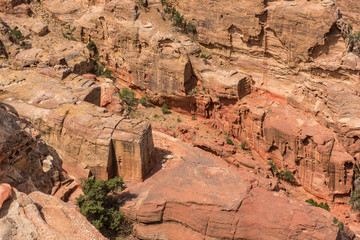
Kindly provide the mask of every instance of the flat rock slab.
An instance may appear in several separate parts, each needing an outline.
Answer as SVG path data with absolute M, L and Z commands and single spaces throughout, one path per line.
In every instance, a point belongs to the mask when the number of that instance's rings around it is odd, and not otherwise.
M 336 239 L 338 229 L 332 223 L 330 213 L 322 209 L 309 206 L 303 203 L 290 199 L 282 192 L 274 192 L 269 190 L 271 180 L 259 176 L 249 171 L 242 170 L 228 164 L 223 160 L 211 154 L 158 132 L 154 132 L 155 147 L 165 148 L 167 152 L 173 154 L 174 158 L 166 161 L 164 168 L 157 172 L 143 183 L 133 185 L 128 183 L 128 190 L 121 195 L 119 201 L 122 205 L 121 209 L 129 217 L 138 222 L 135 227 L 137 236 L 143 239 L 174 239 L 183 234 L 192 234 L 212 238 L 242 239 Z

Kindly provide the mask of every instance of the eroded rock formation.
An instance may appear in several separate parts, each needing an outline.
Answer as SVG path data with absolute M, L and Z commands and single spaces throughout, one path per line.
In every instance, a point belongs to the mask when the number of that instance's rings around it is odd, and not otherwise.
M 170 147 L 166 150 L 174 152 L 174 158 L 170 167 L 162 170 L 142 184 L 131 187 L 120 197 L 119 202 L 125 204 L 121 208 L 129 218 L 137 221 L 135 228 L 136 236 L 142 239 L 178 239 L 180 231 L 186 239 L 266 239 L 270 238 L 281 239 L 285 238 L 294 239 L 336 239 L 338 230 L 331 225 L 329 212 L 289 199 L 283 191 L 277 192 L 272 190 L 276 189 L 277 182 L 273 179 L 267 179 L 249 172 L 238 169 L 234 166 L 229 165 L 215 156 L 199 149 L 194 148 L 177 140 L 157 132 L 154 137 L 157 145 L 165 144 Z
M 32 71 L 13 72 L 9 71 L 2 71 L 1 87 L 2 91 L 1 98 L 3 102 L 13 107 L 17 114 L 32 123 L 39 131 L 46 142 L 56 149 L 62 159 L 84 165 L 93 172 L 97 178 L 106 179 L 116 176 L 122 176 L 127 180 L 134 180 L 141 181 L 151 169 L 153 146 L 150 124 L 139 121 L 127 119 L 109 112 L 105 109 L 94 105 L 100 103 L 100 87 L 90 80 L 71 75 L 63 81 L 41 75 Z

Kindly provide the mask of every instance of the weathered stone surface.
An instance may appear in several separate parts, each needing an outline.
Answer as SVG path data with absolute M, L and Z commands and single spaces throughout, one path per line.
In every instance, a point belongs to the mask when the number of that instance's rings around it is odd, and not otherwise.
M 10 185 L 8 184 L 0 184 L 0 209 L 1 209 L 4 202 L 11 197 L 12 194 L 11 193 L 12 189 Z
M 44 36 L 48 31 L 48 26 L 41 22 L 37 22 L 32 26 L 31 30 L 35 33 L 40 36 Z
M 62 81 L 57 80 L 29 71 L 25 72 L 13 72 L 2 75 L 1 83 L 3 92 L 1 98 L 5 103 L 13 107 L 19 115 L 25 118 L 32 123 L 34 127 L 38 129 L 46 142 L 57 150 L 61 158 L 77 163 L 85 163 L 97 178 L 107 179 L 116 176 L 123 176 L 125 180 L 134 180 L 141 181 L 151 169 L 153 148 L 151 126 L 144 122 L 126 119 L 109 112 L 105 109 L 94 105 L 100 103 L 100 89 L 90 80 L 72 75 Z
M 300 111 L 289 106 L 279 99 L 268 102 L 266 97 L 261 95 L 253 94 L 246 97 L 235 107 L 230 112 L 220 111 L 215 114 L 214 126 L 224 130 L 236 137 L 240 139 L 246 139 L 253 149 L 263 156 L 264 159 L 271 160 L 282 169 L 291 171 L 304 188 L 316 196 L 332 201 L 347 202 L 346 198 L 352 188 L 352 170 L 354 163 L 353 158 L 340 143 L 332 132 L 328 129 L 320 125 L 316 120 Z M 237 118 L 230 118 L 236 112 Z
M 18 118 L 14 115 L 12 108 L 2 103 L 0 103 L 0 173 L 0 182 L 4 183 L 5 182 L 28 193 L 35 190 L 39 190 L 48 193 L 50 193 L 54 183 L 60 181 L 59 171 L 61 171 L 61 164 L 60 160 L 57 156 L 39 137 L 39 132 L 33 128 L 31 126 L 28 122 Z M 42 167 L 42 163 L 47 155 L 53 155 L 55 159 L 53 163 L 53 167 L 46 172 L 43 171 Z
M 169 146 L 167 150 L 175 154 L 170 168 L 163 169 L 140 185 L 130 186 L 124 196 L 130 196 L 121 208 L 130 218 L 137 221 L 135 228 L 136 235 L 143 239 L 177 239 L 183 233 L 196 239 L 213 239 L 266 239 L 270 238 L 279 239 L 287 238 L 294 239 L 336 239 L 338 230 L 332 223 L 332 218 L 329 212 L 319 208 L 313 207 L 289 198 L 282 192 L 272 192 L 266 189 L 271 180 L 256 175 L 229 165 L 205 151 L 199 150 L 158 132 L 154 134 L 157 146 L 164 144 Z
M 28 195 L 20 192 L 14 189 L 12 198 L 5 203 L 0 211 L 0 237 L 3 239 L 15 240 L 20 239 L 65 239 L 69 240 L 82 239 L 105 239 L 86 219 L 86 218 L 76 211 L 75 206 L 68 203 L 64 203 L 59 199 L 40 192 L 34 192 Z

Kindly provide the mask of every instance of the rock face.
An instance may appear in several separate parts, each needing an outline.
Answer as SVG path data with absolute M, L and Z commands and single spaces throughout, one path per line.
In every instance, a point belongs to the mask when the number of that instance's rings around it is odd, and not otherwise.
M 85 217 L 78 212 L 73 205 L 63 202 L 59 199 L 40 192 L 33 192 L 29 196 L 14 189 L 12 198 L 5 202 L 0 211 L 0 238 L 3 239 L 15 240 L 20 239 L 65 239 L 69 240 L 82 239 L 106 239 L 87 221 Z
M 2 93 L 0 98 L 7 104 L 13 107 L 17 114 L 31 122 L 40 132 L 44 140 L 56 149 L 62 159 L 87 166 L 97 178 L 106 179 L 116 176 L 123 176 L 125 180 L 135 180 L 140 181 L 145 177 L 152 167 L 152 160 L 153 144 L 150 124 L 138 121 L 126 119 L 109 112 L 105 109 L 93 104 L 100 104 L 100 88 L 89 80 L 71 75 L 63 81 L 44 76 L 32 71 L 24 72 L 15 72 L 3 71 L 1 83 Z
M 171 166 L 160 171 L 140 185 L 130 186 L 120 201 L 129 198 L 121 208 L 129 217 L 137 222 L 135 229 L 136 235 L 142 239 L 178 239 L 180 230 L 189 239 L 259 239 L 336 239 L 339 230 L 332 225 L 330 213 L 322 209 L 309 206 L 286 197 L 284 192 L 274 192 L 270 190 L 273 183 L 271 179 L 267 179 L 229 165 L 206 152 L 192 147 L 179 141 L 156 132 L 155 139 L 157 145 L 165 144 L 169 146 L 167 150 L 174 153 Z
M 39 132 L 33 128 L 29 123 L 16 117 L 11 110 L 8 113 L 9 107 L 1 103 L 0 108 L 0 117 L 1 121 L 0 128 L 0 161 L 1 165 L 0 172 L 0 181 L 8 183 L 28 193 L 35 190 L 39 190 L 50 194 L 55 183 L 60 181 L 60 174 L 61 164 L 60 160 L 51 150 L 39 137 Z M 53 166 L 44 172 L 42 168 L 43 162 L 47 156 L 50 156 L 53 155 Z

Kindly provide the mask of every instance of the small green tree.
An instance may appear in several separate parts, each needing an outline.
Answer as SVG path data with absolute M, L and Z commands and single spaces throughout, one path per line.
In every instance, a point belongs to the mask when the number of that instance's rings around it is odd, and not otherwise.
M 140 99 L 139 101 L 142 106 L 147 107 L 148 107 L 152 106 L 151 99 L 152 98 L 149 98 L 145 93 Z
M 186 31 L 189 33 L 195 34 L 196 32 L 196 28 L 194 24 L 190 21 L 189 21 L 186 26 Z
M 82 187 L 84 194 L 79 196 L 76 200 L 76 204 L 80 209 L 80 213 L 86 217 L 90 223 L 91 223 L 99 230 L 103 233 L 110 231 L 117 233 L 121 232 L 124 228 L 123 223 L 124 225 L 125 220 L 124 215 L 117 210 L 112 206 L 108 196 L 109 192 L 115 193 L 124 190 L 126 187 L 121 177 L 116 177 L 108 181 L 102 180 L 97 180 L 93 178 L 90 178 L 85 181 Z
M 352 205 L 352 209 L 356 211 L 360 211 L 360 190 L 359 188 L 355 188 L 355 189 L 351 194 L 350 198 L 349 203 L 350 204 Z
M 14 42 L 19 43 L 24 40 L 24 37 L 22 33 L 18 28 L 19 27 L 15 27 L 15 28 L 10 30 L 10 35 L 11 35 Z
M 285 171 L 282 176 L 283 179 L 288 182 L 295 182 L 295 178 L 291 171 Z
M 91 39 L 87 45 L 88 50 L 91 51 L 95 51 L 97 48 L 95 44 Z
M 313 206 L 322 208 L 328 211 L 330 211 L 330 208 L 328 204 L 327 203 L 323 203 L 323 202 L 318 203 L 311 198 L 304 201 L 306 202 Z
M 247 149 L 248 143 L 245 141 L 243 141 L 241 145 L 241 147 L 244 151 L 245 150 Z
M 135 97 L 135 92 L 131 91 L 130 89 L 125 87 L 125 88 L 122 89 L 119 94 L 119 98 L 122 100 L 122 104 L 128 111 L 132 111 L 137 105 L 137 100 Z
M 353 33 L 352 33 L 348 35 L 348 45 L 349 51 L 353 52 L 357 55 L 360 56 L 360 31 L 357 32 Z
M 163 114 L 167 114 L 170 113 L 170 112 L 167 105 L 166 104 L 165 102 L 162 107 L 162 112 Z

